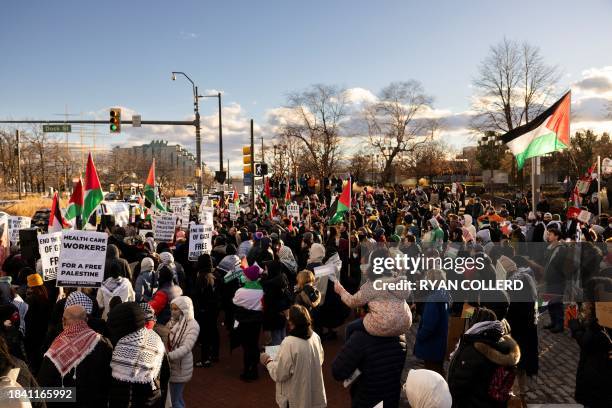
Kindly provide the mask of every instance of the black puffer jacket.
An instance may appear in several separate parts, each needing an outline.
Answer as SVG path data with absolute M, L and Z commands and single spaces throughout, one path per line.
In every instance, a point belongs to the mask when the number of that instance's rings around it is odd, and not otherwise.
M 119 256 L 120 252 L 119 248 L 113 244 L 109 244 L 107 247 L 104 275 L 104 280 L 111 276 L 110 275 L 111 265 L 115 264 L 118 265 L 119 271 L 119 275 L 124 277 L 132 281 L 132 273 L 128 263 L 126 259 L 124 259 Z
M 496 341 L 478 336 L 465 334 L 462 338 L 449 366 L 448 383 L 452 398 L 454 408 L 462 408 L 466 407 L 475 408 L 502 408 L 507 406 L 507 400 L 498 400 L 491 397 L 490 387 L 497 369 L 501 367 L 513 372 L 520 359 L 520 350 L 518 344 L 508 335 L 504 335 Z M 505 398 L 510 398 L 508 393 Z
M 354 331 L 332 363 L 332 373 L 334 378 L 340 382 L 351 377 L 357 368 L 362 372 L 352 384 L 350 389 L 351 399 L 351 407 L 356 408 L 371 408 L 382 400 L 385 407 L 398 407 L 401 389 L 401 375 L 404 365 L 406 354 L 406 344 L 397 337 L 378 337 L 370 335 L 364 331 Z

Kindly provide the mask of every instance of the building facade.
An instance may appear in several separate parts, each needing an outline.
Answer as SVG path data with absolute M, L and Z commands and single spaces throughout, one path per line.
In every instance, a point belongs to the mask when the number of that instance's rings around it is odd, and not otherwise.
M 196 159 L 194 155 L 178 144 L 170 144 L 166 141 L 160 140 L 155 140 L 147 144 L 130 147 L 115 147 L 116 152 L 119 156 L 126 157 L 139 163 L 147 163 L 143 168 L 148 170 L 150 164 L 155 158 L 157 175 L 170 174 L 187 179 L 195 177 L 196 171 Z

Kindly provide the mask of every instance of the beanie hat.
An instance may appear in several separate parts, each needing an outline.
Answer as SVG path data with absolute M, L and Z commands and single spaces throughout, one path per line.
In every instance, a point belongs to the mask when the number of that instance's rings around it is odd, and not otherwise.
M 174 259 L 173 255 L 169 252 L 163 252 L 158 256 L 160 256 L 160 260 L 162 264 L 167 265 L 174 263 Z
M 42 286 L 43 285 L 43 281 L 41 275 L 35 273 L 27 276 L 27 286 L 30 287 Z
M 107 324 L 110 334 L 111 341 L 115 344 L 123 337 L 144 327 L 145 323 L 145 317 L 143 309 L 136 302 L 126 302 L 116 306 L 108 312 L 108 317 Z
M 257 241 L 261 240 L 263 237 L 263 232 L 259 231 L 257 231 L 254 236 L 254 239 Z
M 250 281 L 254 281 L 258 279 L 260 274 L 260 269 L 257 265 L 253 265 L 246 268 L 245 268 L 243 272 L 246 278 Z
M 83 293 L 78 291 L 74 291 L 68 296 L 66 300 L 64 309 L 68 308 L 69 306 L 76 305 L 82 306 L 88 315 L 92 314 L 93 307 L 93 303 L 90 297 Z
M 145 322 L 156 321 L 156 317 L 153 309 L 148 302 L 142 302 L 144 303 L 139 303 L 139 305 L 143 311 L 144 312 Z
M 153 270 L 154 268 L 154 261 L 150 257 L 147 257 L 143 258 L 140 264 L 140 271 L 143 272 L 148 272 Z
M 308 263 L 317 263 L 322 262 L 322 261 L 325 256 L 325 248 L 322 244 L 314 243 L 310 248 L 308 260 Z

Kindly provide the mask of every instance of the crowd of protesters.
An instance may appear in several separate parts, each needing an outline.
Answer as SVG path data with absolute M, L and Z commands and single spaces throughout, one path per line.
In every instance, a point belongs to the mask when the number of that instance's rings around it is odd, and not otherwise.
M 539 369 L 538 330 L 539 313 L 548 310 L 551 334 L 563 336 L 566 328 L 581 346 L 574 399 L 588 407 L 612 407 L 611 329 L 597 323 L 594 301 L 612 301 L 612 228 L 606 215 L 584 222 L 553 211 L 544 198 L 534 210 L 525 196 L 498 205 L 469 193 L 460 185 L 425 188 L 356 188 L 350 196 L 351 210 L 338 225 L 329 225 L 331 201 L 343 189 L 342 178 L 326 178 L 322 193 L 315 194 L 317 180 L 305 175 L 298 180 L 272 179 L 272 194 L 277 202 L 269 212 L 263 204 L 253 214 L 245 206 L 233 221 L 224 202 L 216 203 L 211 253 L 201 254 L 196 261 L 189 260 L 189 235 L 178 229 L 172 242 L 158 242 L 152 232 L 141 238 L 138 228 L 151 229 L 146 221 L 110 229 L 104 280 L 99 288 L 59 288 L 42 278 L 40 261 L 25 258 L 17 246 L 3 262 L 0 289 L 0 371 L 3 387 L 75 387 L 78 407 L 184 407 L 183 391 L 196 370 L 208 368 L 220 362 L 220 343 L 227 338 L 231 349 L 243 349 L 242 381 L 254 382 L 266 371 L 276 385 L 276 401 L 281 408 L 312 408 L 328 406 L 323 376 L 324 342 L 343 337 L 343 345 L 337 355 L 330 356 L 333 378 L 350 386 L 351 406 L 371 408 L 383 400 L 384 407 L 397 407 L 403 398 L 413 407 L 506 407 L 513 398 L 522 402 Z M 377 258 L 390 258 L 398 251 L 412 257 L 441 258 L 455 250 L 458 243 L 460 253 L 484 259 L 485 270 L 464 272 L 463 279 L 495 279 L 499 271 L 524 283 L 521 295 L 498 290 L 469 301 L 441 288 L 415 293 L 408 290 L 375 290 L 375 280 L 394 283 L 407 277 L 390 267 L 378 276 L 372 270 Z M 569 284 L 566 263 L 577 258 L 579 296 L 579 312 L 566 322 Z M 417 272 L 415 279 L 442 281 L 458 275 L 454 270 L 434 268 Z M 300 220 L 288 219 L 284 199 L 288 187 L 300 208 Z M 465 328 L 455 341 L 449 341 L 450 319 L 463 317 Z M 412 353 L 421 363 L 402 382 L 406 359 Z M 417 324 L 414 350 L 406 350 L 406 335 L 413 323 Z M 314 276 L 320 266 L 333 266 L 334 276 Z M 263 346 L 280 346 L 276 355 L 261 353 Z M 71 404 L 32 402 L 32 406 L 76 406 Z M 572 247 L 581 242 L 580 256 Z M 543 308 L 541 293 L 547 294 Z M 197 209 L 191 219 L 197 223 Z M 533 247 L 522 243 L 542 243 Z

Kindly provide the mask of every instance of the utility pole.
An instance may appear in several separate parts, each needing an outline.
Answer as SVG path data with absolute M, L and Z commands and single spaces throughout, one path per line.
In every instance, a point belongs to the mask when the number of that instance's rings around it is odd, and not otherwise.
M 20 156 L 21 152 L 20 147 L 20 134 L 19 130 L 16 130 L 16 147 L 17 155 L 16 153 L 17 158 L 18 178 L 18 199 L 21 200 L 21 190 L 22 186 L 21 177 L 21 161 Z
M 223 166 L 223 150 L 222 129 L 222 99 L 221 92 L 218 92 L 218 104 L 219 126 L 219 153 L 220 167 L 220 171 L 222 172 L 224 171 Z M 228 167 L 229 169 L 229 164 Z
M 230 187 L 230 170 L 229 159 L 227 159 L 227 175 L 228 191 Z
M 254 122 L 251 118 L 250 125 L 250 134 L 251 156 L 251 185 L 250 189 L 251 195 L 251 214 L 255 215 L 255 178 L 254 173 L 255 175 L 254 164 Z
M 261 163 L 263 163 L 265 162 L 264 155 L 264 139 L 262 135 L 261 140 Z

